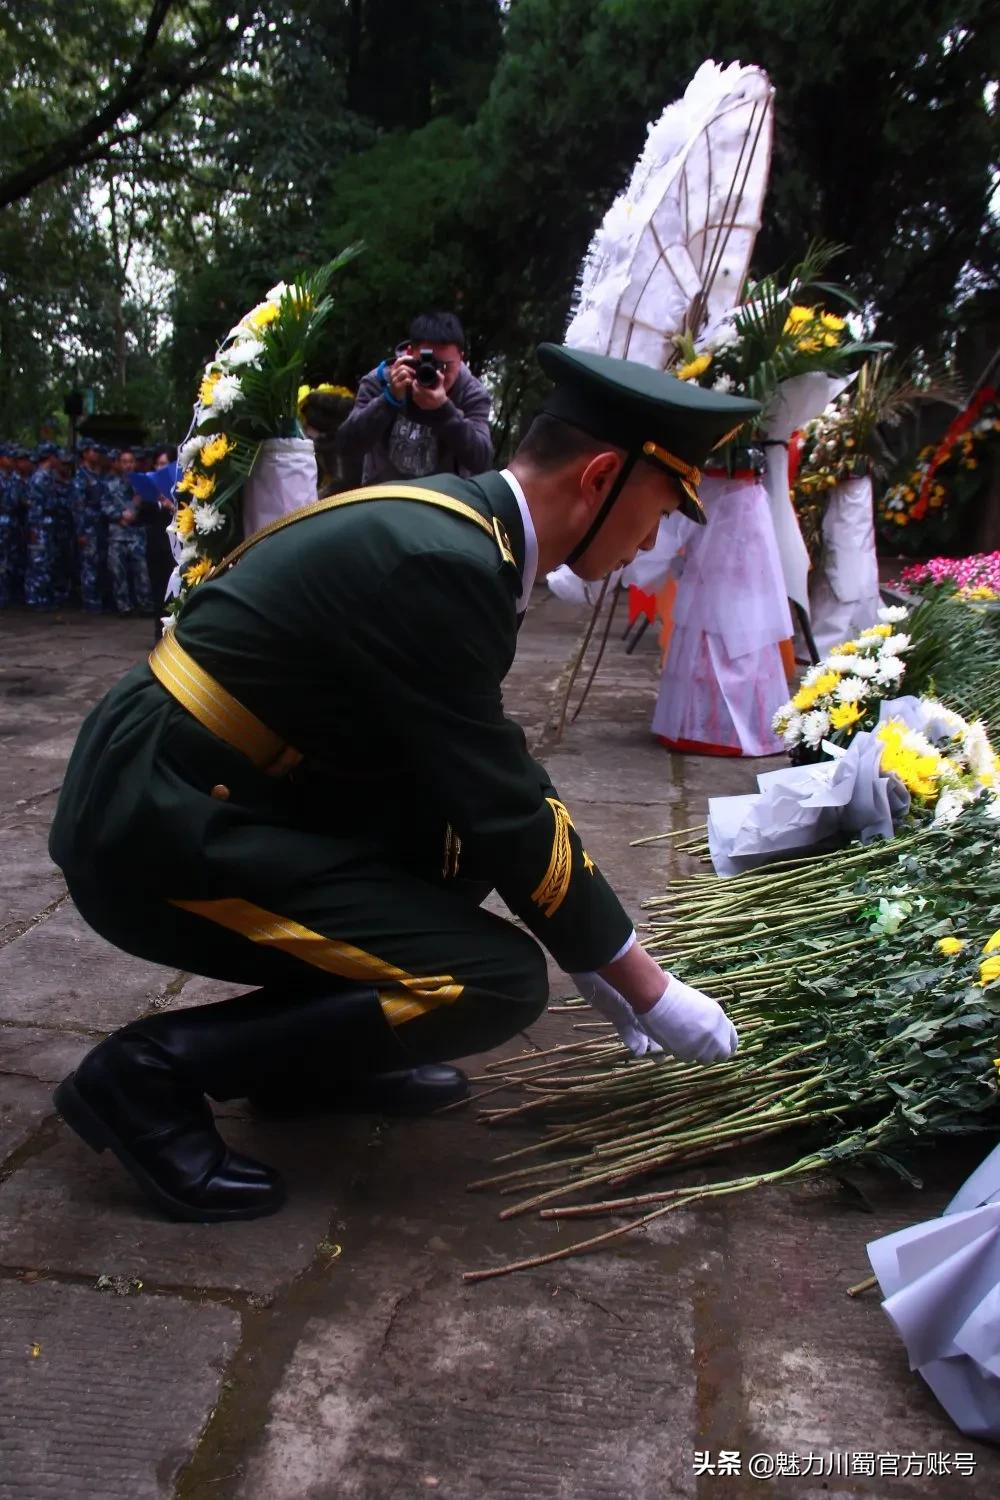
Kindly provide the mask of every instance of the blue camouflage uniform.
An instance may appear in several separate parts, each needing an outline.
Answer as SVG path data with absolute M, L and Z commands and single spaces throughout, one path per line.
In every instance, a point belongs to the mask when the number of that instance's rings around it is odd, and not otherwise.
M 118 613 L 126 615 L 136 611 L 150 613 L 153 607 L 146 557 L 146 537 L 143 527 L 121 523 L 121 515 L 134 509 L 138 503 L 133 500 L 131 486 L 121 476 L 110 476 L 105 480 L 101 507 L 108 524 L 108 568 L 115 607 Z
M 28 485 L 26 522 L 27 536 L 27 552 L 24 591 L 25 603 L 33 608 L 46 609 L 55 607 L 59 556 L 58 512 L 62 504 L 61 482 L 52 470 L 39 466 Z M 57 450 L 51 445 L 43 445 L 35 454 L 40 465 L 46 458 L 56 456 Z
M 20 591 L 15 578 L 16 558 L 22 542 L 22 530 L 20 512 L 20 482 L 16 472 L 0 470 L 0 608 L 18 601 Z M 13 457 L 13 450 L 6 445 L 0 445 L 0 454 L 7 457 Z
M 57 606 L 62 607 L 77 593 L 79 568 L 77 550 L 73 481 L 57 470 L 55 474 L 56 484 L 55 525 L 55 545 L 56 553 L 53 586 L 54 601 Z M 60 452 L 58 456 L 65 462 L 71 462 L 70 454 Z
M 0 545 L 0 556 L 4 559 L 0 569 L 0 603 L 18 604 L 23 602 L 26 566 L 27 528 L 27 500 L 30 477 L 15 472 L 8 475 L 5 489 L 0 501 L 0 531 L 4 535 Z M 27 450 L 15 447 L 14 455 L 17 459 L 28 457 Z
M 93 612 L 102 611 L 107 567 L 107 543 L 108 523 L 102 507 L 106 486 L 105 477 L 81 464 L 73 481 L 73 507 L 78 555 L 81 602 L 84 609 Z

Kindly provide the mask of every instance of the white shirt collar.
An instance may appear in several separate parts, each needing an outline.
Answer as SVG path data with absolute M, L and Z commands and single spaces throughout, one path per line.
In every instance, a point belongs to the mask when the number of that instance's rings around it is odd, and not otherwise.
M 517 604 L 517 613 L 523 613 L 529 603 L 537 572 L 538 562 L 538 548 L 537 537 L 526 498 L 519 482 L 512 472 L 506 468 L 500 471 L 501 477 L 506 481 L 514 496 L 519 510 L 524 531 L 525 547 L 525 557 L 521 580 L 521 589 Z

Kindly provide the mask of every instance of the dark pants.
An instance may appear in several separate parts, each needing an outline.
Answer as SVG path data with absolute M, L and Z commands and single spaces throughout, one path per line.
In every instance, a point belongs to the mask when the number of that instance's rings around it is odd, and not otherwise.
M 306 868 L 317 842 L 303 835 L 302 865 L 264 897 L 258 869 L 265 847 L 233 851 L 233 875 L 219 878 L 217 896 L 187 900 L 182 892 L 170 900 L 139 897 L 70 878 L 70 891 L 82 916 L 108 941 L 142 959 L 220 980 L 304 995 L 360 985 L 373 988 L 410 1063 L 444 1061 L 493 1048 L 533 1023 L 545 1008 L 548 992 L 546 958 L 535 941 L 511 923 L 477 907 L 484 890 L 431 884 L 387 865 L 340 869 L 336 859 L 325 872 Z M 257 870 L 259 878 L 240 879 L 239 866 Z M 283 867 L 289 833 L 282 837 Z

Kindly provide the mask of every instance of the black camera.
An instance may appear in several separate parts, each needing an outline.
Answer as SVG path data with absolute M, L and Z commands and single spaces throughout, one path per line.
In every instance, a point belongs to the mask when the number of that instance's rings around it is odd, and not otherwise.
M 420 386 L 429 389 L 437 387 L 439 376 L 443 374 L 446 366 L 435 358 L 432 350 L 428 348 L 421 348 L 418 357 L 403 357 L 402 362 L 409 366 L 414 372 L 414 381 Z

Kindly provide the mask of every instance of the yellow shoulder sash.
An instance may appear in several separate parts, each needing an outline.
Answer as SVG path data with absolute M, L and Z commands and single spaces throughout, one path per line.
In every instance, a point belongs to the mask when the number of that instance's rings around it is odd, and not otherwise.
M 414 486 L 400 487 L 390 484 L 381 484 L 353 490 L 317 501 L 276 519 L 247 538 L 216 564 L 207 579 L 215 578 L 234 565 L 251 548 L 264 538 L 307 517 L 345 506 L 378 499 L 411 500 L 444 509 L 475 524 L 495 541 L 505 562 L 514 562 L 506 531 L 496 519 L 489 520 L 464 502 L 432 490 Z

